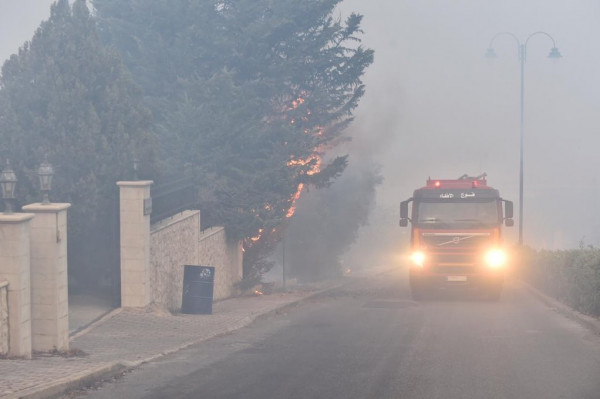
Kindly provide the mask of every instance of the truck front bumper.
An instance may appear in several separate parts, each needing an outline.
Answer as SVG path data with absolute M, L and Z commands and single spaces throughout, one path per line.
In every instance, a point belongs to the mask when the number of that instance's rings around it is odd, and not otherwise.
M 480 290 L 497 289 L 501 288 L 503 284 L 505 276 L 504 270 L 491 270 L 483 266 L 475 268 L 448 268 L 438 267 L 433 270 L 415 267 L 411 267 L 410 272 L 410 283 L 412 287 L 417 287 L 421 289 L 476 289 Z

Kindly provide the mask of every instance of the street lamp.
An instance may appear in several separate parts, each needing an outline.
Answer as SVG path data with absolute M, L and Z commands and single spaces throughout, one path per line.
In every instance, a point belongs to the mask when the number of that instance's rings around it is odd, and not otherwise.
M 552 61 L 557 61 L 562 57 L 552 36 L 545 32 L 541 31 L 537 31 L 528 36 L 523 44 L 516 35 L 510 32 L 501 32 L 496 34 L 491 40 L 485 56 L 489 59 L 495 58 L 496 56 L 493 46 L 495 40 L 501 36 L 509 36 L 516 40 L 518 48 L 518 55 L 520 62 L 521 77 L 520 98 L 520 160 L 519 183 L 519 245 L 523 245 L 523 165 L 524 121 L 524 85 L 526 54 L 527 46 L 532 36 L 541 35 L 548 37 L 552 42 L 552 47 L 548 56 Z
M 39 178 L 40 188 L 43 194 L 42 204 L 46 205 L 50 204 L 49 196 L 49 192 L 51 189 L 52 183 L 52 179 L 54 174 L 54 170 L 51 164 L 50 164 L 45 160 L 38 169 L 37 174 Z
M 16 175 L 10 167 L 10 163 L 8 159 L 7 159 L 5 167 L 0 174 L 0 188 L 2 192 L 2 197 L 5 203 L 5 214 L 13 214 L 12 202 L 15 198 L 15 189 L 17 181 Z

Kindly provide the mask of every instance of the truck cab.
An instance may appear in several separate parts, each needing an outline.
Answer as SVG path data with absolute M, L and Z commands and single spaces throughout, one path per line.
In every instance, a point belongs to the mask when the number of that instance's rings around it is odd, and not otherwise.
M 475 177 L 464 175 L 454 180 L 436 180 L 428 179 L 425 186 L 414 191 L 413 196 L 400 204 L 400 226 L 405 227 L 411 222 L 411 248 L 409 272 L 409 281 L 412 295 L 415 300 L 419 300 L 440 289 L 475 289 L 481 291 L 491 300 L 500 299 L 508 261 L 502 238 L 502 225 L 513 226 L 513 202 L 502 199 L 498 191 L 487 185 L 486 174 Z M 412 208 L 409 214 L 409 206 L 412 202 Z

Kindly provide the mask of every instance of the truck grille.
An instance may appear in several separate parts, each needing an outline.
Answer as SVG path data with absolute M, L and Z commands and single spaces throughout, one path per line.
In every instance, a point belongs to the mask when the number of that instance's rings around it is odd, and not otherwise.
M 423 233 L 421 239 L 426 245 L 442 249 L 457 249 L 478 248 L 486 245 L 490 241 L 491 233 Z
M 438 265 L 473 265 L 479 263 L 479 258 L 474 254 L 467 254 L 461 253 L 459 254 L 448 253 L 444 254 L 432 254 L 430 258 L 431 263 Z
M 475 274 L 477 270 L 472 266 L 439 266 L 435 267 L 433 271 L 438 274 L 451 275 L 462 275 Z

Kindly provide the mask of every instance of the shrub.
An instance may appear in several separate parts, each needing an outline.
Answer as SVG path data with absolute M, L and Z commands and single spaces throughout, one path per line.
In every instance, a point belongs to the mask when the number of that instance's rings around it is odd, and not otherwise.
M 529 248 L 523 248 L 520 252 L 522 277 L 533 285 L 560 301 L 581 312 L 600 317 L 600 249 L 591 246 L 583 247 L 576 249 L 551 251 L 547 250 L 535 251 Z

